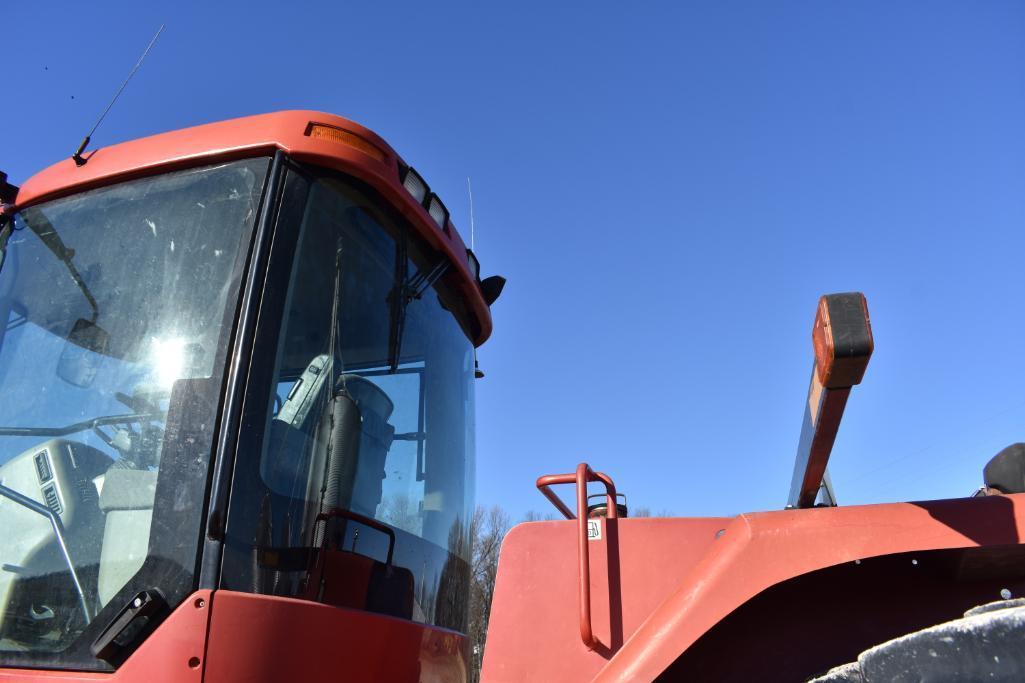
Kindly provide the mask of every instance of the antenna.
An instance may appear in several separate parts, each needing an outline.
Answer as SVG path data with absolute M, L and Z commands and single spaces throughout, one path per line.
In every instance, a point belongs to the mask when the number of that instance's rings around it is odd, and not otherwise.
M 473 206 L 472 189 L 470 177 L 468 175 L 467 179 L 469 202 L 470 219 L 471 237 L 471 250 L 474 250 L 475 227 Z
M 91 137 L 119 97 L 128 83 L 140 67 L 166 26 L 162 24 L 139 59 L 117 91 L 92 128 L 83 140 L 77 150 L 71 157 L 79 167 L 83 166 L 87 163 L 88 158 L 81 156 L 91 142 Z

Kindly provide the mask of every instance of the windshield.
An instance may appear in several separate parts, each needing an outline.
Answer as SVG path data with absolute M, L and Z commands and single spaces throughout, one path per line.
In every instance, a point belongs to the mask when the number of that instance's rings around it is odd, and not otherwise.
M 421 246 L 408 226 L 380 197 L 354 179 L 313 172 L 309 178 L 294 174 L 287 183 L 301 198 L 291 212 L 284 209 L 276 233 L 299 236 L 293 254 L 283 255 L 271 272 L 282 291 L 280 322 L 267 322 L 258 335 L 266 347 L 253 355 L 273 359 L 259 389 L 251 383 L 255 404 L 247 408 L 247 442 L 240 444 L 238 455 L 252 460 L 235 468 L 221 587 L 281 595 L 369 611 L 465 631 L 469 564 L 468 520 L 473 498 L 474 456 L 473 409 L 473 347 L 457 317 L 459 299 L 446 290 L 445 259 Z
M 92 668 L 108 667 L 89 653 L 89 646 L 108 621 L 140 590 L 155 590 L 172 606 L 192 590 L 206 475 L 223 372 L 226 342 L 234 318 L 241 274 L 269 160 L 256 159 L 184 171 L 128 182 L 24 209 L 7 225 L 0 279 L 0 524 L 6 539 L 0 547 L 0 655 L 5 663 Z

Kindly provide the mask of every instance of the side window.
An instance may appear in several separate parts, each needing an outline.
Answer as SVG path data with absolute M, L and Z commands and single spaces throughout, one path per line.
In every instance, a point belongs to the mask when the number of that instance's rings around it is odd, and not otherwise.
M 238 536 L 256 538 L 257 567 L 240 561 L 228 580 L 261 592 L 292 596 L 465 630 L 468 565 L 468 520 L 473 478 L 472 407 L 472 346 L 435 286 L 421 275 L 437 270 L 440 258 L 422 255 L 403 223 L 388 211 L 377 196 L 354 181 L 330 177 L 312 181 L 302 217 L 277 341 L 274 369 L 264 410 L 255 491 L 244 493 L 256 528 Z
M 388 421 L 395 407 L 388 395 L 362 374 L 379 369 L 385 364 L 392 316 L 391 293 L 395 286 L 396 240 L 339 185 L 326 181 L 313 184 L 302 223 L 299 245 L 292 273 L 276 362 L 276 391 L 271 398 L 260 464 L 261 477 L 273 493 L 290 499 L 290 543 L 312 541 L 316 526 L 309 518 L 343 506 L 370 518 L 376 516 L 384 470 L 381 451 L 387 452 L 394 431 Z M 336 424 L 340 401 L 355 409 L 358 435 L 347 434 Z M 347 441 L 332 444 L 332 430 Z M 341 488 L 326 491 L 328 485 Z

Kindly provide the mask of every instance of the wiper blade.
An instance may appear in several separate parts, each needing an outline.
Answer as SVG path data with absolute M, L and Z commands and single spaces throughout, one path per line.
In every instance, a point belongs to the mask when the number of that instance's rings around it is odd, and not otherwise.
M 396 371 L 400 362 L 402 341 L 408 304 L 415 300 L 419 300 L 447 271 L 450 265 L 447 259 L 441 258 L 430 271 L 418 271 L 412 278 L 407 281 L 405 272 L 397 272 L 397 283 L 392 293 L 392 313 L 391 330 L 389 344 L 389 365 L 392 373 Z M 407 261 L 403 252 L 402 261 L 405 265 Z
M 72 261 L 76 252 L 65 245 L 49 221 L 43 220 L 41 226 L 30 226 L 46 247 L 64 264 L 70 275 L 86 299 L 92 310 L 92 318 L 90 322 L 95 323 L 99 315 L 98 305 L 88 286 Z
M 49 221 L 41 218 L 40 225 L 29 225 L 31 229 L 45 246 L 64 264 L 71 278 L 81 291 L 92 311 L 90 322 L 95 323 L 99 315 L 98 303 L 84 279 L 72 262 L 75 252 L 65 245 Z M 0 269 L 2 269 L 5 259 L 8 241 L 15 228 L 15 221 L 14 216 L 0 212 Z
M 426 274 L 422 271 L 418 272 L 406 285 L 407 303 L 415 299 L 419 300 L 428 289 L 447 271 L 449 264 L 447 259 L 442 259 Z

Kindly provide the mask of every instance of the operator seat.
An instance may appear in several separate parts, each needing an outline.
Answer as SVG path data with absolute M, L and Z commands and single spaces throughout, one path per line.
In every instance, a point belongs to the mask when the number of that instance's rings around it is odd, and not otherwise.
M 105 523 L 98 575 L 98 596 L 101 604 L 106 605 L 134 574 L 138 572 L 147 556 L 157 477 L 157 471 L 139 470 L 113 467 L 106 472 L 99 502 L 100 510 L 105 513 Z

